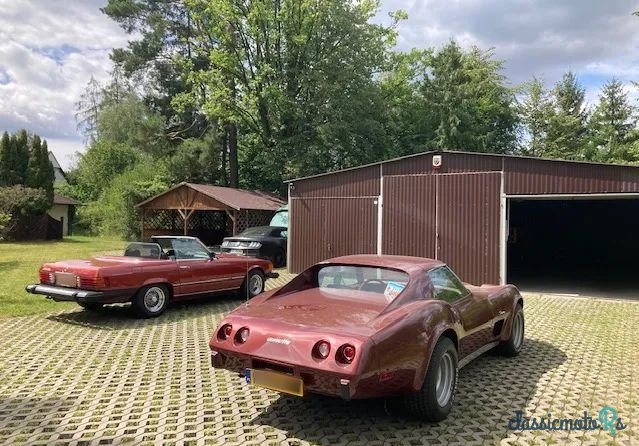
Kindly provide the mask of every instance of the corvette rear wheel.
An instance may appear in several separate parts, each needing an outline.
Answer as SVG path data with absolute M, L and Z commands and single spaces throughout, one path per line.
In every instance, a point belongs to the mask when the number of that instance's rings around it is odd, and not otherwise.
M 161 314 L 166 310 L 169 300 L 169 289 L 164 285 L 156 284 L 158 285 L 151 285 L 141 288 L 133 299 L 133 306 L 137 314 L 142 317 L 147 318 L 159 316 Z
M 525 325 L 523 307 L 519 303 L 516 307 L 511 325 L 511 329 L 510 338 L 506 341 L 502 342 L 498 347 L 498 352 L 505 356 L 512 357 L 518 355 L 521 350 L 524 341 Z
M 265 282 L 263 273 L 259 270 L 252 270 L 248 275 L 244 281 L 242 285 L 241 290 L 242 297 L 246 297 L 251 298 L 256 296 L 264 291 Z
M 446 418 L 452 409 L 457 381 L 457 353 L 454 343 L 448 338 L 442 336 L 437 343 L 431 357 L 425 379 L 420 391 L 403 397 L 402 401 L 403 411 L 408 415 L 426 421 L 437 422 Z

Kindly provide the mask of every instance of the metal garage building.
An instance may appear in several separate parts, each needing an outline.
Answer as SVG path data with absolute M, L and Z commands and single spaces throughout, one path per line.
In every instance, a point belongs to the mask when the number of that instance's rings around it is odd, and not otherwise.
M 637 167 L 532 158 L 525 157 L 445 151 L 424 153 L 335 172 L 289 181 L 289 267 L 292 272 L 299 272 L 317 261 L 345 254 L 366 253 L 412 255 L 436 258 L 447 262 L 465 281 L 473 283 L 499 283 L 546 279 L 570 282 L 589 280 L 594 282 L 631 280 L 638 276 L 639 228 L 639 171 Z

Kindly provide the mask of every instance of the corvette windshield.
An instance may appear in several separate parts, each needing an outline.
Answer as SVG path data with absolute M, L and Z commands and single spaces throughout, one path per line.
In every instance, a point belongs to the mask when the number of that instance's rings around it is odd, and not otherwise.
M 384 297 L 389 302 L 396 298 L 405 288 L 409 279 L 408 274 L 403 272 L 386 268 L 361 266 L 341 265 L 328 265 L 321 268 L 318 273 L 318 285 L 320 289 L 332 289 L 355 290 L 369 293 L 373 293 Z

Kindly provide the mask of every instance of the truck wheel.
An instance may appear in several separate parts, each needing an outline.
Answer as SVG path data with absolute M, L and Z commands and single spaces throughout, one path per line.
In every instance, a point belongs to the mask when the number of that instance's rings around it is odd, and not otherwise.
M 500 343 L 496 350 L 503 356 L 512 357 L 518 355 L 523 345 L 524 339 L 525 325 L 523 308 L 521 304 L 517 304 L 513 317 L 510 336 L 508 340 Z
M 78 302 L 79 305 L 86 310 L 91 311 L 98 311 L 102 309 L 104 305 L 102 303 L 90 302 Z
M 256 296 L 264 291 L 264 276 L 261 270 L 251 270 L 245 279 L 240 289 L 241 297 L 246 297 L 251 298 Z
M 437 343 L 431 357 L 425 379 L 421 389 L 417 392 L 402 397 L 402 408 L 407 415 L 426 421 L 437 422 L 446 418 L 452 409 L 457 381 L 457 353 L 454 343 L 448 338 L 442 336 Z
M 142 287 L 136 294 L 133 300 L 133 308 L 140 317 L 148 318 L 158 316 L 164 312 L 168 305 L 170 293 L 168 289 L 165 285 L 158 284 Z

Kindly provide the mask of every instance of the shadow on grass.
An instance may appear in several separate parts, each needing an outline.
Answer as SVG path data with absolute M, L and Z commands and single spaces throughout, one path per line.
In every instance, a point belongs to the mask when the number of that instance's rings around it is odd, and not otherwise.
M 363 444 L 406 444 L 436 442 L 462 444 L 469 442 L 496 444 L 514 432 L 507 430 L 508 420 L 514 416 L 516 410 L 523 410 L 534 395 L 545 374 L 556 368 L 566 361 L 565 353 L 549 343 L 527 338 L 522 351 L 517 358 L 506 358 L 495 355 L 484 355 L 460 371 L 455 403 L 449 418 L 439 423 L 429 423 L 410 420 L 388 411 L 384 400 L 365 400 L 346 402 L 341 399 L 315 396 L 300 398 L 283 396 L 252 420 L 256 424 L 269 426 L 286 431 L 288 436 L 313 443 L 326 444 L 344 444 L 354 441 Z
M 51 321 L 109 331 L 130 329 L 158 325 L 170 324 L 207 315 L 224 315 L 245 301 L 238 298 L 237 294 L 225 294 L 223 295 L 216 295 L 178 302 L 170 304 L 165 313 L 155 318 L 141 319 L 129 304 L 108 305 L 98 310 L 89 310 L 78 307 L 77 311 L 62 313 L 46 316 Z
M 7 271 L 11 269 L 18 268 L 16 267 L 20 266 L 20 262 L 16 261 L 9 261 L 5 262 L 0 262 L 0 272 Z

